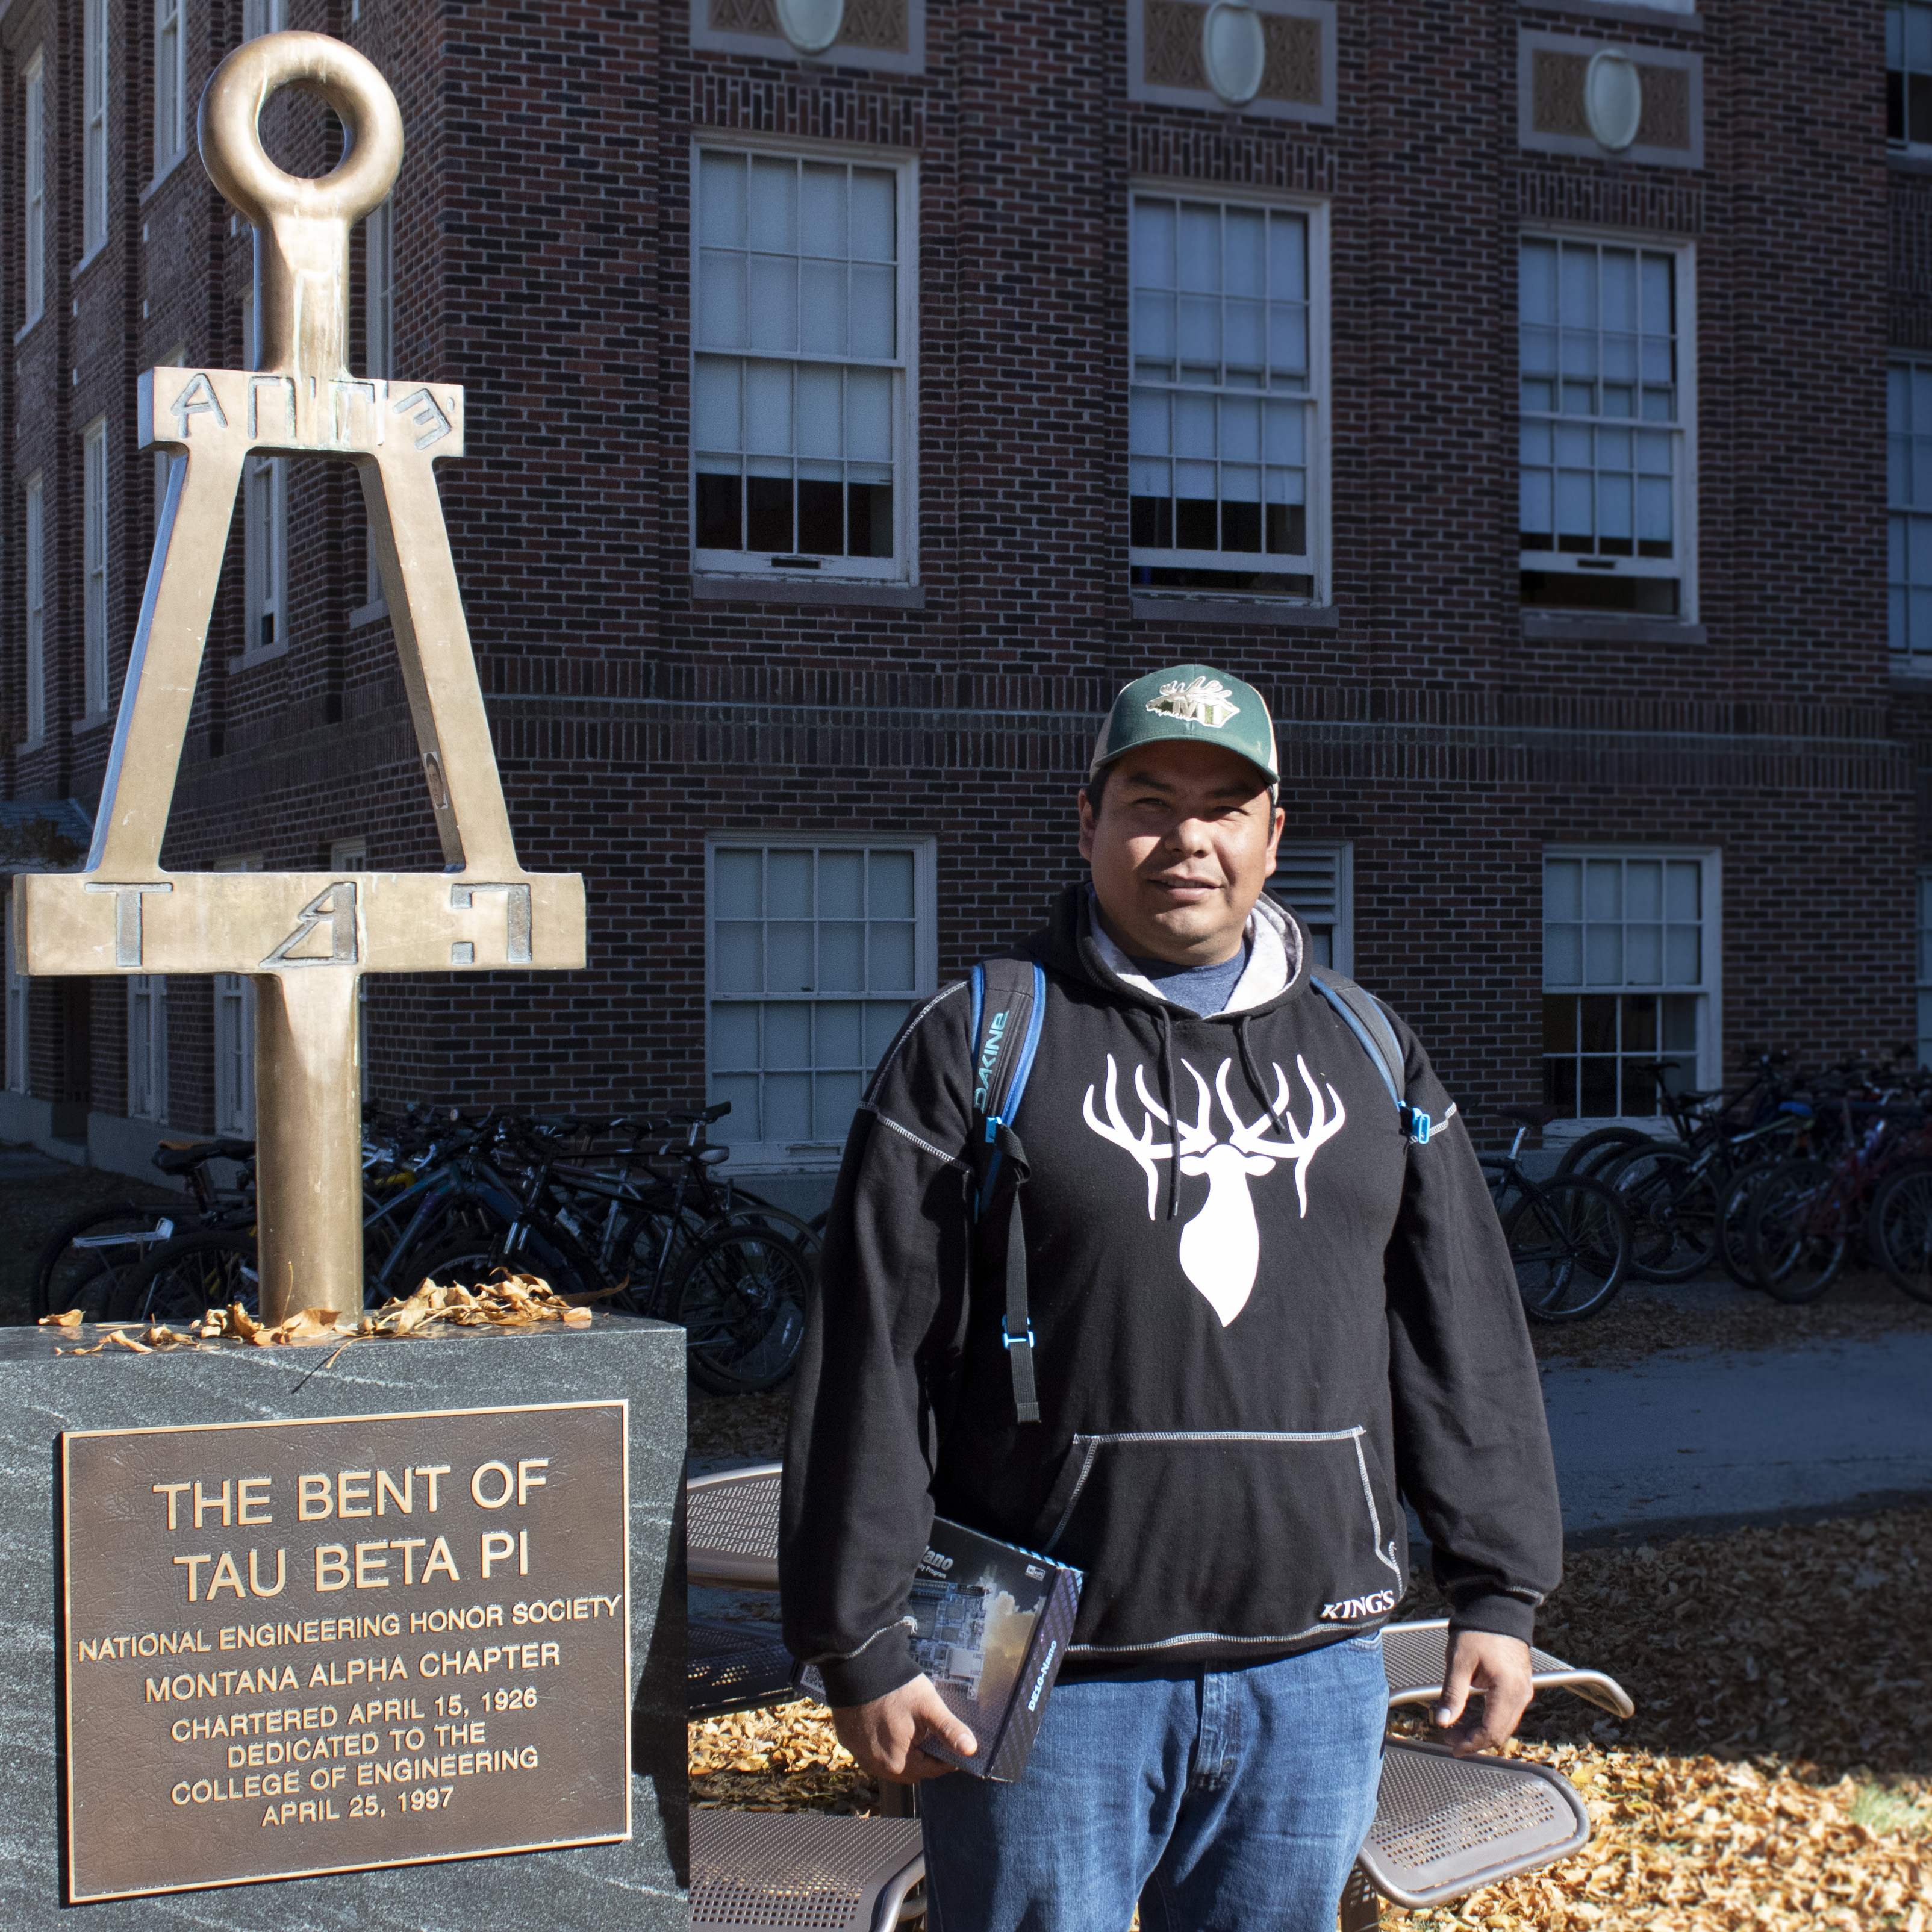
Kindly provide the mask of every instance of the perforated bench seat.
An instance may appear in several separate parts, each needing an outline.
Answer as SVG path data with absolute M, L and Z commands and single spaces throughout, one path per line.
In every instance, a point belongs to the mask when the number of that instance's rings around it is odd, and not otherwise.
M 1376 1816 L 1358 1862 L 1361 1870 L 1380 1894 L 1409 1910 L 1432 1906 L 1570 1854 L 1588 1840 L 1591 1825 L 1584 1802 L 1559 1772 L 1522 1760 L 1483 1757 L 1456 1759 L 1442 1746 L 1388 1739 Z
M 700 1586 L 777 1590 L 781 1466 L 773 1462 L 693 1478 L 686 1484 L 686 1549 L 688 1581 Z
M 688 1715 L 694 1719 L 788 1702 L 800 1694 L 791 1683 L 792 1660 L 775 1624 L 692 1618 L 688 1634 Z
M 690 1926 L 704 1932 L 891 1932 L 907 1911 L 908 1896 L 925 1877 L 921 1828 L 917 1820 L 698 1810 L 691 1814 Z

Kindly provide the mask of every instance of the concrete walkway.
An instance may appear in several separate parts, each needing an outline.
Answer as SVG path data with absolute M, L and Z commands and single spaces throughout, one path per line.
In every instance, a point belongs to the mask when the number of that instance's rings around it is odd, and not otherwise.
M 1802 1351 L 1750 1353 L 1699 1350 L 1657 1357 L 1639 1366 L 1599 1369 L 1546 1366 L 1543 1382 L 1568 1537 L 1574 1543 L 1604 1540 L 1616 1534 L 1660 1534 L 1789 1516 L 1854 1514 L 1910 1497 L 1932 1497 L 1932 1334 L 1914 1332 L 1879 1340 L 1816 1344 Z

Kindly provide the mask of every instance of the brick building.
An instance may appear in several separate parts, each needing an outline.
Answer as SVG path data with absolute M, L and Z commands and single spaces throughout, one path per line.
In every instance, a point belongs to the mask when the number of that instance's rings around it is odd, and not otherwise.
M 1206 659 L 1256 682 L 1277 715 L 1290 822 L 1280 886 L 1333 953 L 1414 1023 L 1472 1117 L 1545 1090 L 1583 1119 L 1648 1111 L 1638 1062 L 1663 1050 L 1705 1084 L 1760 1042 L 1817 1059 L 1908 1038 L 1932 948 L 1927 769 L 1932 738 L 1932 6 L 1918 0 L 1125 0 L 1009 9 L 960 1 L 679 0 L 527 9 L 391 0 L 0 0 L 0 409 L 10 468 L 0 532 L 0 747 L 10 867 L 76 863 L 98 789 L 154 526 L 155 458 L 134 444 L 136 381 L 151 364 L 241 366 L 251 351 L 251 246 L 194 154 L 194 103 L 225 50 L 282 25 L 333 32 L 373 57 L 400 96 L 410 148 L 392 201 L 357 231 L 353 358 L 363 372 L 466 385 L 469 456 L 440 472 L 445 508 L 524 863 L 586 876 L 591 964 L 581 976 L 372 982 L 366 1000 L 370 1095 L 618 1108 L 730 1097 L 738 1165 L 822 1186 L 869 1060 L 913 998 L 1028 926 L 1076 868 L 1072 793 L 1113 689 L 1159 662 Z M 265 456 L 244 478 L 166 846 L 170 866 L 437 869 L 441 859 L 350 466 Z M 247 981 L 22 982 L 10 975 L 1 1131 L 139 1170 L 156 1132 L 250 1125 Z M 270 153 L 298 172 L 331 165 L 341 136 L 319 102 L 284 94 L 263 118 Z

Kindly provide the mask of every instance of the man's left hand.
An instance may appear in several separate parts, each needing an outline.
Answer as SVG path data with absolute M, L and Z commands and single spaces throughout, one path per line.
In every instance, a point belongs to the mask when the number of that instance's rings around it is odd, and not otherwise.
M 1530 1648 L 1522 1640 L 1490 1633 L 1464 1630 L 1453 1633 L 1449 1640 L 1442 1695 L 1432 1715 L 1444 1732 L 1453 1754 L 1460 1757 L 1494 1750 L 1513 1734 L 1533 1695 Z M 1466 1714 L 1472 1693 L 1480 1696 L 1480 1714 Z

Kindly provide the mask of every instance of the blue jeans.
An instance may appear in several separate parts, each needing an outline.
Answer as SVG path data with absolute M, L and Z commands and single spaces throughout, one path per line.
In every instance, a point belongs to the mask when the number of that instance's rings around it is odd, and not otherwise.
M 998 1784 L 956 1772 L 920 1786 L 934 1932 L 1126 1932 L 1137 1901 L 1144 1932 L 1334 1932 L 1340 1892 L 1375 1814 L 1388 1694 L 1378 1636 L 1344 1640 L 1319 1651 L 1244 1668 L 1126 1673 L 1060 1684 L 1054 1689 L 1026 1772 L 1017 1783 Z

